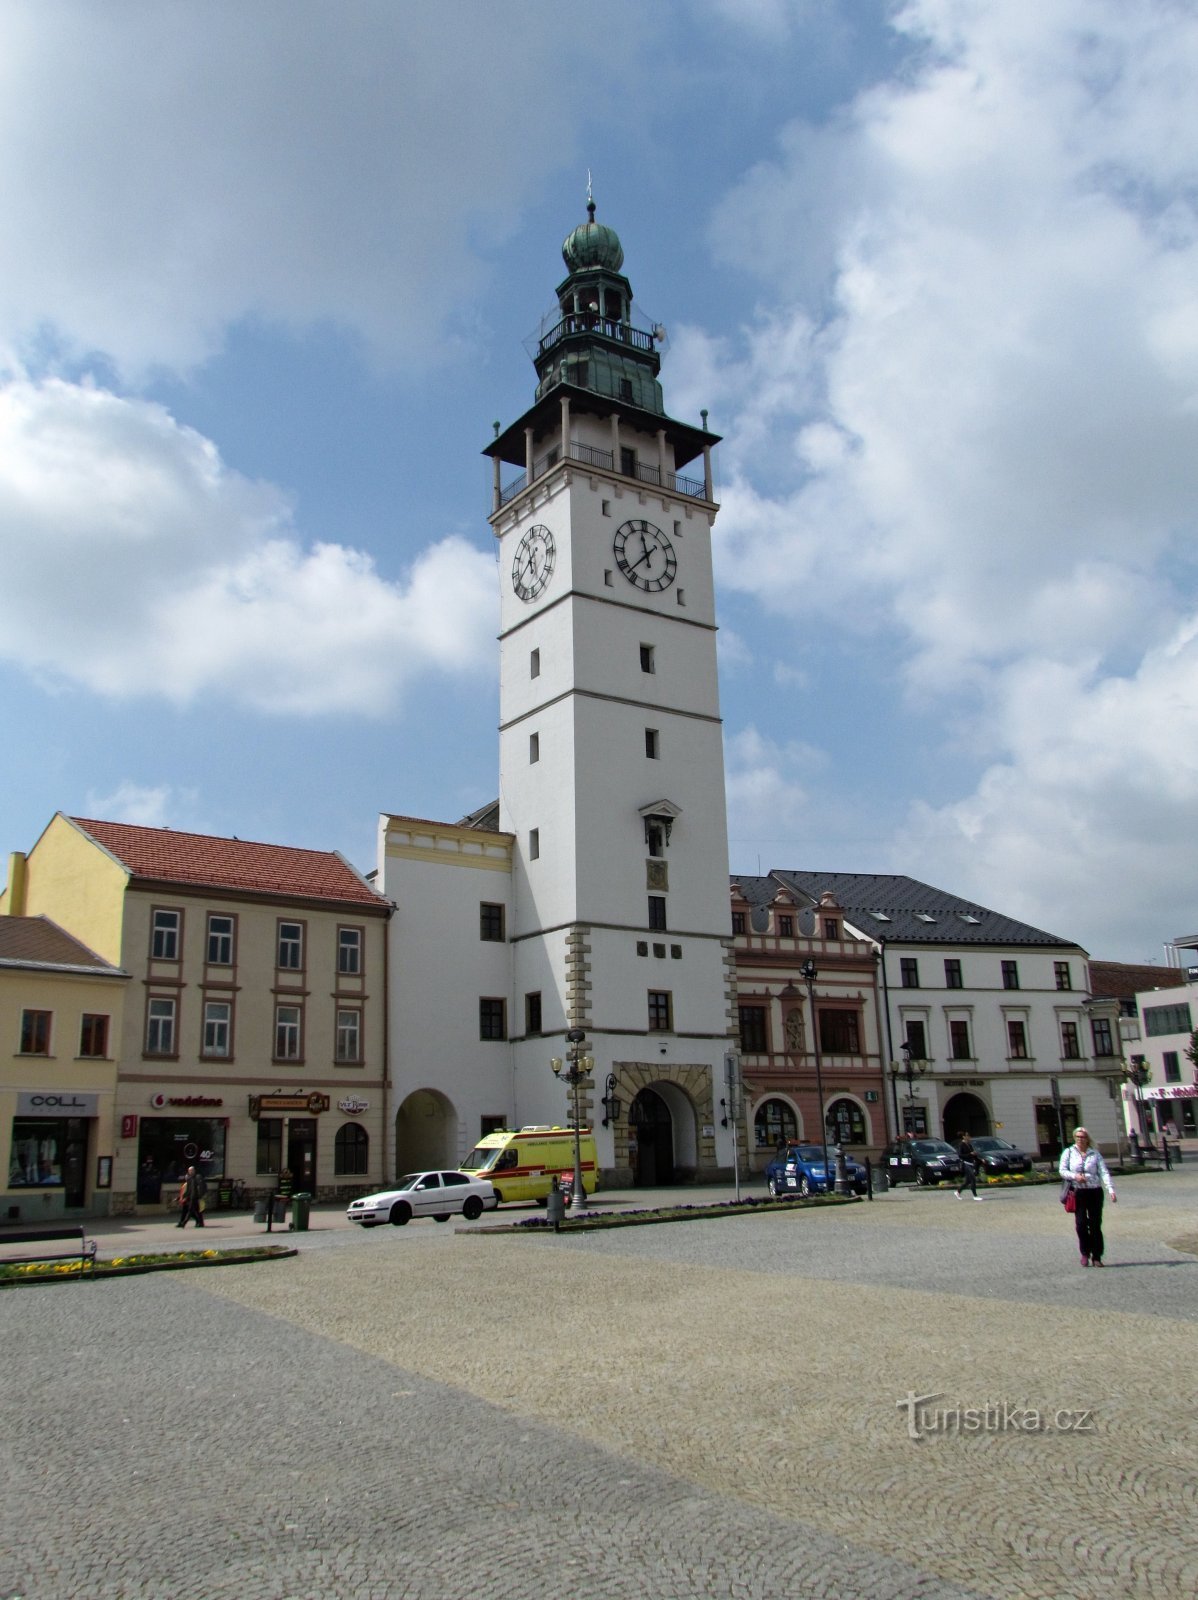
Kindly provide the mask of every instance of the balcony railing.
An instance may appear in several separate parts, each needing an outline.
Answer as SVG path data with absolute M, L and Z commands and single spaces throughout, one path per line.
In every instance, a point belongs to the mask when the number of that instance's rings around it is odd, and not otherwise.
M 578 462 L 631 477 L 638 481 L 698 499 L 705 498 L 705 485 L 703 481 L 668 472 L 663 473 L 659 467 L 635 463 L 631 472 L 616 467 L 613 452 L 574 442 L 569 449 L 569 458 Z M 538 460 L 534 460 L 531 480 L 526 470 L 500 488 L 499 506 L 506 505 L 527 487 L 530 481 L 537 480 L 560 460 L 560 452 L 554 449 Z
M 537 360 L 567 336 L 584 334 L 589 337 L 597 334 L 614 341 L 642 351 L 652 351 L 654 344 L 653 335 L 622 321 L 608 318 L 595 313 L 565 316 L 539 340 Z

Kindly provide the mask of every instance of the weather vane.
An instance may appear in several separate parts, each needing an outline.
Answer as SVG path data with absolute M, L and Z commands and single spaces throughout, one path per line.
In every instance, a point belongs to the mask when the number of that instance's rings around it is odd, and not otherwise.
M 593 202 L 592 185 L 592 178 L 591 169 L 587 168 L 587 199 L 588 205 Z

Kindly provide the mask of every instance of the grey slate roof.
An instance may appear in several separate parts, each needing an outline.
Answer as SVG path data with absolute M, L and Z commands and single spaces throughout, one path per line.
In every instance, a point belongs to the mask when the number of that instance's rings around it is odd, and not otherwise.
M 0 966 L 34 968 L 60 971 L 87 972 L 99 975 L 127 976 L 45 916 L 0 916 Z
M 830 890 L 850 924 L 863 934 L 886 943 L 917 943 L 934 945 L 1043 946 L 1077 949 L 1077 944 L 904 875 L 773 869 L 768 876 L 731 876 L 751 905 L 768 903 L 783 885 L 794 891 L 800 903 L 816 904 L 823 893 Z

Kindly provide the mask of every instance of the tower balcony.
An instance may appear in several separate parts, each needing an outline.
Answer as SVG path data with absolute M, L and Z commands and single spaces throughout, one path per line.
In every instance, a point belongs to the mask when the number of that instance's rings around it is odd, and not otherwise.
M 635 462 L 626 470 L 616 463 L 613 452 L 578 443 L 571 443 L 567 453 L 569 459 L 656 487 L 663 487 L 677 493 L 701 500 L 706 496 L 704 482 L 675 473 L 664 472 L 656 466 Z M 527 471 L 522 472 L 499 490 L 499 507 L 504 506 L 558 464 L 562 454 L 556 446 L 533 464 L 531 479 Z

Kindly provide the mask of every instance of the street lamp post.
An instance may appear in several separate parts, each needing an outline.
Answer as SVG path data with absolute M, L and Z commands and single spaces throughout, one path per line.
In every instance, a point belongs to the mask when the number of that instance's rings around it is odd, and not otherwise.
M 804 978 L 807 988 L 811 1015 L 812 1037 L 816 1075 L 821 1137 L 823 1153 L 825 1192 L 831 1187 L 828 1154 L 827 1132 L 822 1084 L 822 1065 L 818 1021 L 815 1008 L 815 995 L 814 988 L 817 972 L 814 960 L 809 957 L 800 968 L 800 975 Z
M 574 1171 L 571 1196 L 570 1213 L 575 1215 L 586 1211 L 587 1204 L 582 1175 L 581 1152 L 581 1111 L 580 1090 L 582 1084 L 594 1070 L 594 1058 L 582 1054 L 581 1050 L 585 1037 L 585 1029 L 571 1028 L 565 1035 L 569 1048 L 569 1066 L 565 1067 L 562 1058 L 551 1058 L 551 1066 L 554 1074 L 565 1082 L 572 1090 L 574 1145 Z
M 914 1111 L 915 1103 L 914 1082 L 927 1071 L 928 1063 L 923 1060 L 913 1058 L 909 1043 L 904 1043 L 901 1050 L 903 1060 L 901 1068 L 896 1062 L 891 1064 L 892 1081 L 896 1084 L 899 1077 L 904 1077 L 907 1085 L 908 1113 L 907 1117 L 908 1127 L 904 1132 L 914 1133 Z

